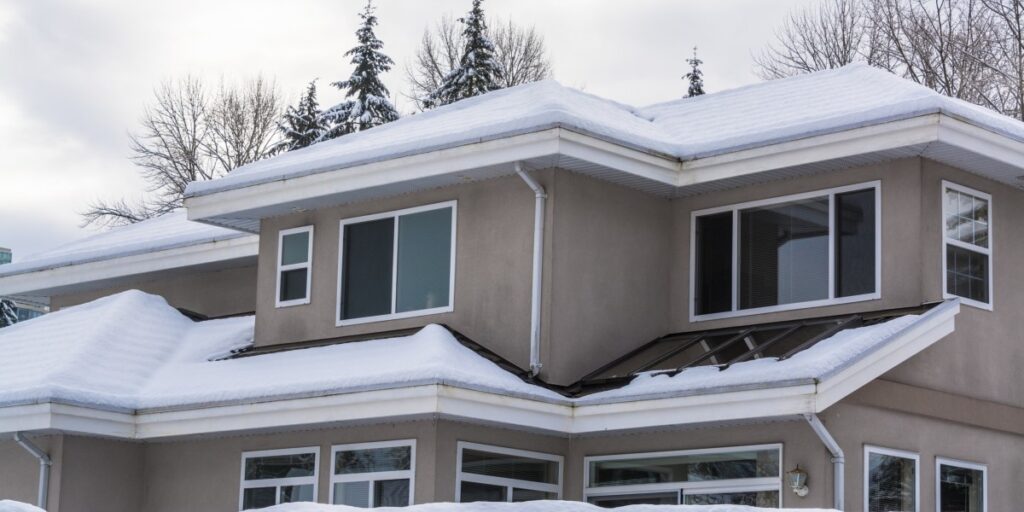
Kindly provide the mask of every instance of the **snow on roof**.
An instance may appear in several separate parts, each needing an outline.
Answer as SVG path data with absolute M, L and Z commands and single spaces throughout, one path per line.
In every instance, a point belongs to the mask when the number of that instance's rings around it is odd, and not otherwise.
M 383 512 L 549 512 L 596 512 L 607 510 L 588 503 L 573 501 L 559 501 L 549 500 L 512 503 L 497 502 L 449 503 L 420 504 L 399 508 L 388 507 L 377 509 Z M 620 512 L 795 512 L 836 512 L 832 509 L 811 509 L 765 508 L 735 505 L 631 505 L 615 508 Z M 356 512 L 362 509 L 341 505 L 331 505 L 312 503 L 291 503 L 260 509 L 264 512 Z
M 566 398 L 548 389 L 525 382 L 459 343 L 446 328 L 432 324 L 410 336 L 339 344 L 226 359 L 232 352 L 252 345 L 253 316 L 193 323 L 159 297 L 136 291 L 127 291 L 1 329 L 0 333 L 0 406 L 57 401 L 120 410 L 182 408 L 247 401 L 260 401 L 432 384 L 443 384 L 492 393 L 570 405 L 627 401 L 700 392 L 710 393 L 738 386 L 788 386 L 795 380 L 821 380 L 896 339 L 914 325 L 957 305 L 954 301 L 921 315 L 908 315 L 868 327 L 845 330 L 782 362 L 769 358 L 734 365 L 723 371 L 710 367 L 689 369 L 674 376 L 641 376 L 621 388 L 574 399 Z
M 950 115 L 1019 141 L 1024 141 L 1024 123 L 984 108 L 941 95 L 931 89 L 865 64 L 852 64 L 841 68 L 771 81 L 710 94 L 637 108 L 607 100 L 548 80 L 497 91 L 455 103 L 388 124 L 240 167 L 220 179 L 189 184 L 187 195 L 194 196 L 327 171 L 561 126 L 631 147 L 685 160 L 940 112 Z
M 56 401 L 121 410 L 155 409 L 296 396 L 442 383 L 509 395 L 521 395 L 539 399 L 559 399 L 561 395 L 525 382 L 463 346 L 444 328 L 433 324 L 410 336 L 295 350 L 241 358 L 218 360 L 235 350 L 252 345 L 253 316 L 198 322 L 192 322 L 158 296 L 129 290 L 8 327 L 0 330 L 0 405 L 11 405 Z
M 18 262 L 0 266 L 0 278 L 8 276 L 128 256 L 251 236 L 250 234 L 187 220 L 185 209 L 179 209 L 170 213 L 133 224 L 118 227 L 77 240 L 52 250 L 30 256 Z
M 0 512 L 45 512 L 44 510 L 35 506 L 10 500 L 0 500 Z

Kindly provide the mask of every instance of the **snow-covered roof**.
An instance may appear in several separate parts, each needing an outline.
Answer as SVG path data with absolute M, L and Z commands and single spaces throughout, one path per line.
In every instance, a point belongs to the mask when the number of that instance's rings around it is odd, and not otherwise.
M 252 345 L 253 316 L 194 322 L 156 296 L 137 291 L 128 291 L 0 329 L 0 408 L 57 402 L 132 415 L 392 390 L 439 385 L 571 410 L 575 408 L 698 394 L 723 393 L 752 388 L 763 389 L 825 384 L 837 374 L 848 388 L 851 369 L 862 366 L 864 383 L 927 346 L 952 330 L 952 318 L 959 306 L 954 300 L 919 315 L 908 315 L 867 327 L 846 330 L 782 362 L 769 357 L 720 369 L 713 367 L 686 370 L 674 376 L 640 376 L 621 388 L 573 399 L 523 380 L 463 345 L 445 328 L 431 324 L 413 335 L 265 353 L 243 357 L 226 357 Z M 903 359 L 878 359 L 897 350 Z
M 974 105 L 942 95 L 926 87 L 861 63 L 839 68 L 638 108 L 607 100 L 548 80 L 489 93 L 368 130 L 243 166 L 219 179 L 189 184 L 187 196 L 197 196 L 350 167 L 558 127 L 566 128 L 628 147 L 683 161 L 935 113 L 946 114 L 1018 141 L 1024 141 L 1024 123 Z

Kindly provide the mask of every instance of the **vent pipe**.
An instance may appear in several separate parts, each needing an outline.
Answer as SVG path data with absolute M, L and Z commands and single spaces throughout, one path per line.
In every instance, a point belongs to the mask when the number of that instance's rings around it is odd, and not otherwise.
M 543 267 L 545 208 L 547 196 L 545 189 L 532 177 L 523 170 L 520 162 L 516 162 L 514 166 L 516 172 L 535 193 L 535 205 L 532 274 L 531 303 L 530 348 L 530 376 L 536 376 L 540 373 L 542 366 L 540 358 L 542 273 Z

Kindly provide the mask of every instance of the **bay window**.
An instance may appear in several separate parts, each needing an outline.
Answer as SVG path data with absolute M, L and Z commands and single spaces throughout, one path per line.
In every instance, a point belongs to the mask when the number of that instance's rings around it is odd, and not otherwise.
M 242 460 L 240 499 L 240 510 L 258 509 L 283 503 L 316 501 L 319 447 L 251 452 L 243 453 Z
M 454 288 L 456 205 L 453 201 L 444 203 L 343 220 L 340 227 L 338 317 L 338 326 L 452 311 Z
M 701 505 L 720 504 L 743 505 L 777 508 L 781 506 L 781 444 L 738 447 L 589 457 L 585 458 L 585 501 L 607 508 L 638 504 Z
M 405 441 L 381 442 L 336 446 L 332 450 L 333 469 L 331 479 L 331 503 L 366 508 L 407 506 L 413 504 L 415 456 L 415 439 Z
M 966 304 L 985 309 L 991 309 L 992 258 L 991 247 L 992 234 L 991 217 L 991 196 L 987 194 L 948 182 L 943 182 L 943 265 L 944 297 L 959 297 Z
M 463 442 L 458 443 L 458 462 L 456 484 L 456 502 L 494 501 L 499 502 L 519 502 L 541 500 L 556 500 L 561 498 L 561 476 L 563 457 L 555 455 Z
M 864 494 L 865 512 L 919 512 L 919 477 L 918 468 L 919 456 L 914 453 L 869 446 L 865 448 L 865 481 Z
M 880 264 L 878 256 L 880 245 L 880 184 L 874 182 L 863 184 L 693 212 L 691 267 L 691 318 L 706 319 L 826 305 L 878 298 L 880 285 Z

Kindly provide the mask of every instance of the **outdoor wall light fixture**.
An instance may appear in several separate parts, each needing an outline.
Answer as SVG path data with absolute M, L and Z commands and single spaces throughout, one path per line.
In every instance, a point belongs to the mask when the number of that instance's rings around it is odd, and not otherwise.
M 806 485 L 808 477 L 807 473 L 797 465 L 796 468 L 786 473 L 788 483 L 795 494 L 801 497 L 805 497 L 809 492 L 808 486 Z

